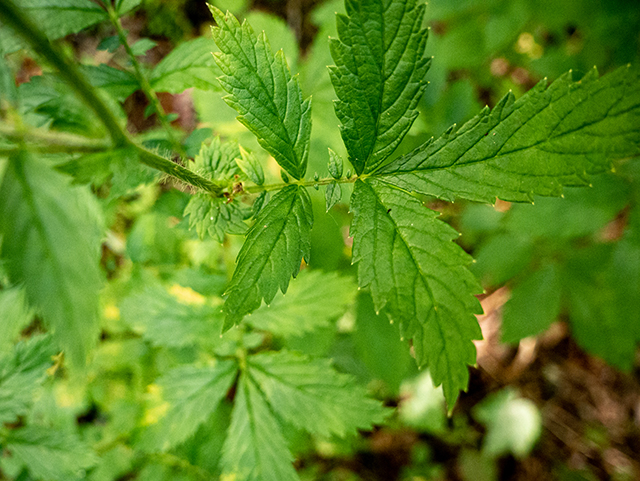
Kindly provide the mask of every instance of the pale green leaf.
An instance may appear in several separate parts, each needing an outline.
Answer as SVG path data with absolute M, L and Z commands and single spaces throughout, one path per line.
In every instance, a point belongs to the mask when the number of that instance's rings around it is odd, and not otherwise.
M 222 315 L 219 307 L 214 307 L 203 303 L 204 299 L 195 294 L 195 302 L 188 303 L 189 299 L 181 301 L 159 286 L 150 286 L 144 291 L 125 298 L 121 306 L 121 313 L 122 319 L 145 338 L 155 345 L 169 347 L 178 347 L 196 345 L 205 342 L 219 339 L 222 326 Z
M 189 215 L 189 229 L 196 228 L 199 237 L 203 239 L 207 233 L 223 243 L 225 234 L 244 235 L 249 227 L 243 222 L 251 216 L 251 209 L 238 199 L 211 196 L 207 193 L 201 192 L 193 195 L 185 209 L 184 216 Z M 209 145 L 203 145 L 194 162 L 189 164 L 190 169 L 209 179 L 232 185 L 241 180 L 243 174 L 235 160 L 241 155 L 237 144 L 230 142 L 221 143 L 219 137 L 215 137 Z
M 50 427 L 30 426 L 10 431 L 6 439 L 6 448 L 14 458 L 24 464 L 32 475 L 37 479 L 66 481 L 85 478 L 85 470 L 96 464 L 97 458 L 93 451 L 76 436 L 67 432 L 54 430 Z
M 327 213 L 335 204 L 341 201 L 342 196 L 342 192 L 341 185 L 336 182 L 332 182 L 326 186 L 325 194 L 326 208 Z
M 313 215 L 310 198 L 305 189 L 296 185 L 289 185 L 277 193 L 261 211 L 252 227 L 248 233 L 244 244 L 238 255 L 236 268 L 227 291 L 227 298 L 224 308 L 226 314 L 225 329 L 240 321 L 244 316 L 259 307 L 263 299 L 269 305 L 279 288 L 284 294 L 287 290 L 291 276 L 296 276 L 300 269 L 301 262 L 303 258 L 308 262 L 310 253 L 310 232 L 313 221 Z
M 45 34 L 49 39 L 54 40 L 67 35 L 78 32 L 92 25 L 108 19 L 107 12 L 96 3 L 89 0 L 21 0 L 17 4 Z M 14 36 L 9 34 L 9 29 L 3 27 L 0 31 L 0 49 L 6 54 L 22 48 L 23 43 Z
M 149 50 L 155 47 L 157 44 L 156 42 L 147 38 L 143 38 L 131 45 L 131 50 L 134 55 L 139 56 L 143 55 Z
M 481 338 L 480 328 L 473 313 L 481 312 L 479 303 L 473 295 L 482 291 L 474 277 L 465 267 L 472 260 L 460 247 L 451 241 L 458 236 L 454 229 L 437 219 L 437 214 L 423 206 L 419 200 L 405 192 L 370 177 L 365 181 L 356 181 L 351 203 L 354 216 L 350 234 L 354 237 L 353 262 L 358 264 L 358 278 L 360 287 L 369 287 L 377 310 L 385 309 L 392 322 L 399 322 L 401 336 L 412 339 L 418 365 L 428 365 L 436 385 L 442 384 L 447 401 L 452 407 L 460 389 L 466 389 L 468 381 L 468 364 L 474 364 L 476 353 L 472 340 Z
M 51 341 L 49 336 L 38 336 L 18 343 L 10 354 L 6 354 L 0 358 L 0 424 L 17 422 L 18 416 L 25 415 L 32 403 L 35 389 L 39 386 L 46 376 L 46 371 L 52 364 L 52 357 L 54 353 Z
M 26 292 L 22 287 L 16 286 L 0 290 L 0 320 L 2 320 L 2 329 L 0 329 L 0 351 L 2 351 L 8 346 L 12 345 L 19 335 L 21 330 L 34 318 L 34 312 L 27 303 Z
M 516 343 L 526 337 L 538 335 L 548 328 L 558 317 L 560 310 L 561 291 L 562 287 L 558 268 L 553 262 L 543 266 L 529 277 L 512 289 L 511 298 L 504 306 L 502 320 L 502 341 L 508 343 Z
M 460 198 L 493 203 L 496 197 L 512 201 L 531 201 L 533 195 L 560 195 L 564 185 L 585 185 L 589 174 L 603 172 L 615 160 L 640 154 L 640 69 L 627 66 L 599 78 L 595 68 L 577 83 L 572 80 L 570 71 L 548 87 L 544 80 L 517 101 L 510 92 L 491 111 L 487 108 L 457 131 L 451 130 L 436 141 L 430 141 L 377 172 L 385 181 L 401 188 L 449 200 Z
M 102 88 L 107 92 L 115 99 L 122 102 L 134 92 L 140 88 L 137 80 L 133 74 L 124 70 L 116 69 L 105 64 L 101 64 L 97 66 L 87 65 L 82 66 L 82 70 L 92 86 Z
M 249 374 L 259 387 L 273 411 L 286 421 L 303 430 L 326 437 L 333 435 L 342 436 L 355 433 L 357 429 L 370 429 L 373 424 L 382 423 L 388 413 L 379 402 L 368 397 L 364 388 L 357 385 L 351 376 L 340 374 L 333 370 L 329 360 L 311 360 L 299 354 L 281 351 L 276 353 L 266 353 L 253 356 L 248 359 Z
M 264 396 L 247 374 L 243 374 L 238 383 L 228 435 L 223 447 L 222 461 L 223 479 L 233 479 L 237 481 L 300 481 L 292 465 L 293 458 L 288 448 L 279 423 L 270 409 Z
M 256 136 L 261 146 L 267 150 L 284 169 L 296 179 L 302 179 L 306 171 L 311 127 L 311 99 L 303 99 L 297 76 L 292 77 L 284 55 L 281 50 L 274 55 L 264 33 L 257 36 L 246 21 L 241 25 L 231 13 L 224 14 L 215 7 L 210 7 L 218 26 L 212 29 L 214 39 L 220 51 L 213 54 L 224 75 L 218 79 L 222 86 L 229 94 L 224 100 L 239 113 L 238 120 Z
M 303 270 L 296 280 L 291 283 L 285 295 L 277 293 L 269 305 L 264 304 L 244 320 L 254 327 L 284 337 L 299 336 L 319 328 L 328 326 L 330 321 L 334 320 L 343 314 L 349 304 L 353 302 L 355 291 L 354 281 L 349 277 L 341 276 L 335 273 L 323 273 L 319 271 Z M 332 299 L 329 304 L 326 299 Z
M 263 170 L 256 156 L 252 153 L 240 148 L 240 152 L 241 156 L 235 159 L 237 164 L 249 179 L 257 185 L 262 185 L 265 179 Z
M 358 174 L 374 171 L 389 157 L 407 133 L 418 113 L 415 109 L 427 84 L 424 78 L 430 62 L 423 57 L 428 33 L 422 26 L 425 5 L 412 0 L 389 0 L 385 2 L 378 0 L 346 0 L 346 15 L 337 15 L 337 22 L 339 39 L 331 39 L 331 53 L 336 65 L 330 68 L 331 80 L 339 100 L 335 104 L 336 114 L 342 124 L 341 133 L 349 155 L 349 159 Z
M 473 417 L 487 426 L 487 433 L 483 442 L 483 451 L 487 456 L 495 457 L 511 453 L 518 458 L 524 458 L 530 453 L 541 434 L 542 426 L 542 420 L 539 410 L 533 402 L 527 399 L 518 398 L 513 390 L 508 389 L 488 397 L 480 404 L 473 409 Z
M 251 216 L 251 209 L 243 204 L 238 200 L 234 200 L 229 202 L 224 198 L 218 198 L 206 193 L 197 193 L 191 197 L 187 206 L 184 212 L 184 216 L 189 215 L 189 228 L 195 227 L 201 240 L 208 234 L 217 239 L 221 244 L 224 240 L 225 234 L 240 235 L 244 235 L 248 229 L 247 223 L 243 222 Z
M 68 178 L 56 172 L 44 161 L 25 152 L 20 152 L 10 158 L 0 190 L 0 233 L 4 236 L 1 255 L 6 259 L 9 272 L 15 282 L 24 283 L 30 302 L 40 313 L 69 360 L 76 365 L 84 365 L 90 347 L 97 341 L 98 327 L 98 295 L 102 282 L 99 265 L 102 226 L 96 203 L 87 188 L 70 186 Z
M 232 361 L 226 360 L 217 362 L 213 366 L 199 367 L 191 365 L 175 368 L 164 375 L 156 382 L 160 386 L 162 399 L 161 411 L 165 411 L 164 415 L 153 424 L 147 426 L 140 441 L 140 447 L 145 450 L 158 450 L 165 451 L 182 443 L 196 432 L 199 426 L 203 424 L 214 412 L 218 407 L 221 400 L 225 397 L 235 378 L 238 366 Z
M 155 91 L 167 92 L 177 94 L 189 88 L 196 88 L 202 90 L 220 90 L 217 79 L 221 74 L 211 53 L 216 49 L 215 43 L 210 39 L 203 37 L 199 37 L 183 43 L 173 50 L 156 65 L 151 74 L 150 82 Z
M 137 7 L 141 4 L 142 0 L 118 0 L 116 3 L 116 9 L 117 13 L 121 16 Z

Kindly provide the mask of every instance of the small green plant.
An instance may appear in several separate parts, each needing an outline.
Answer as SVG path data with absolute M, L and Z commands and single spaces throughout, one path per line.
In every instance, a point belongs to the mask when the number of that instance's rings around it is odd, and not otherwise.
M 184 43 L 149 71 L 138 59 L 153 43 L 128 44 L 120 17 L 138 6 L 139 1 L 42 0 L 18 6 L 11 0 L 0 0 L 0 45 L 6 54 L 27 45 L 55 70 L 18 88 L 9 61 L 0 57 L 1 142 L 0 229 L 2 268 L 0 306 L 12 314 L 3 320 L 4 363 L 0 375 L 0 443 L 11 456 L 3 458 L 2 470 L 18 477 L 26 468 L 35 479 L 76 479 L 103 459 L 130 443 L 149 458 L 123 457 L 122 474 L 141 466 L 144 476 L 159 479 L 180 468 L 195 478 L 299 480 L 292 463 L 295 436 L 343 437 L 384 422 L 389 412 L 350 376 L 336 371 L 329 362 L 287 349 L 287 339 L 325 327 L 348 311 L 357 287 L 350 277 L 309 270 L 314 217 L 309 188 L 325 188 L 327 211 L 342 199 L 342 189 L 350 187 L 352 263 L 357 265 L 357 286 L 370 291 L 375 311 L 386 315 L 413 354 L 418 366 L 427 368 L 452 409 L 477 357 L 473 341 L 482 337 L 475 315 L 482 312 L 476 296 L 484 291 L 468 267 L 473 259 L 454 241 L 460 234 L 424 204 L 424 195 L 444 200 L 533 202 L 534 196 L 561 196 L 565 187 L 588 186 L 591 176 L 612 170 L 614 163 L 640 154 L 640 70 L 628 65 L 602 77 L 594 69 L 578 80 L 569 72 L 549 85 L 543 80 L 518 100 L 510 93 L 460 127 L 455 126 L 404 155 L 393 156 L 418 116 L 417 106 L 427 86 L 425 7 L 414 0 L 346 0 L 346 14 L 337 16 L 338 38 L 329 39 L 334 65 L 328 69 L 336 95 L 335 110 L 351 170 L 345 171 L 343 158 L 330 149 L 326 159 L 329 176 L 308 178 L 313 101 L 305 96 L 281 49 L 275 55 L 265 35 L 212 6 L 215 45 L 201 38 Z M 167 201 L 166 212 L 184 214 L 198 235 L 188 256 L 201 270 L 134 271 L 129 281 L 102 291 L 101 247 L 107 226 L 118 217 L 118 202 L 136 192 L 135 202 L 144 203 L 145 185 L 155 185 L 170 181 L 191 195 L 186 203 Z M 104 433 L 97 447 L 91 448 L 62 421 L 53 430 L 39 422 L 33 391 L 61 370 L 101 399 L 110 397 L 89 381 L 106 348 L 95 349 L 101 330 L 122 336 L 123 363 L 108 369 L 125 371 L 148 389 L 144 415 L 130 405 L 131 416 Z M 183 139 L 163 109 L 156 91 L 178 93 L 190 87 L 215 91 L 219 81 L 240 121 L 279 165 L 282 182 L 273 180 L 254 152 L 219 137 Z M 78 65 L 55 40 L 101 22 L 109 22 L 117 35 L 107 39 L 106 48 L 124 50 L 128 68 Z M 158 215 L 146 214 L 137 219 L 125 251 L 137 264 L 159 266 L 184 254 Z M 163 130 L 152 139 L 127 133 L 120 103 L 135 90 L 143 91 Z M 230 236 L 245 236 L 231 276 L 204 252 Z M 521 289 L 556 297 L 554 267 L 543 267 Z M 541 331 L 559 312 L 554 304 L 538 327 L 511 332 L 510 341 Z M 9 348 L 23 328 L 29 324 L 38 334 Z M 143 250 L 149 234 L 160 246 L 153 254 Z M 110 317 L 103 312 L 116 298 L 120 308 Z M 152 379 L 132 366 L 147 362 Z M 626 351 L 633 351 L 640 337 L 635 334 Z M 52 368 L 50 355 L 64 351 Z M 516 290 L 509 313 L 519 304 Z M 105 242 L 118 252 L 116 238 Z

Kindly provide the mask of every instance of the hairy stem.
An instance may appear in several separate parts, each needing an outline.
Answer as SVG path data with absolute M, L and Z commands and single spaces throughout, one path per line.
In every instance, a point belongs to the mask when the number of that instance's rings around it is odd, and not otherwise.
M 293 184 L 305 187 L 312 187 L 324 185 L 328 185 L 334 182 L 339 183 L 354 183 L 356 180 L 365 178 L 368 175 L 362 175 L 360 176 L 353 176 L 346 178 L 335 179 L 331 177 L 314 180 L 307 180 L 293 181 L 289 183 L 282 183 L 262 185 L 254 185 L 243 189 L 243 192 L 251 194 L 254 193 L 259 193 L 265 191 L 281 190 L 287 186 Z
M 12 124 L 0 121 L 0 136 L 15 142 L 33 144 L 36 150 L 42 150 L 48 152 L 83 152 L 87 153 L 107 150 L 112 146 L 109 142 L 103 139 L 94 139 L 72 134 L 35 128 L 21 128 Z M 18 147 L 10 146 L 5 149 L 13 151 Z
M 143 71 L 141 66 L 127 41 L 126 33 L 123 28 L 120 20 L 111 3 L 107 3 L 107 9 L 109 16 L 111 22 L 115 28 L 119 39 L 131 61 L 137 79 L 141 89 L 153 107 L 160 122 L 163 128 L 166 132 L 173 147 L 182 157 L 186 158 L 187 156 L 183 147 L 176 137 L 174 132 L 171 127 L 164 110 L 159 100 L 155 91 L 151 86 Z

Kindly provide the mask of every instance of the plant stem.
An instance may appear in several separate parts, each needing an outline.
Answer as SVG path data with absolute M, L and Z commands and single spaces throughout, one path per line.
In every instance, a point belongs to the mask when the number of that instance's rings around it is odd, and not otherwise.
M 262 185 L 254 185 L 243 189 L 243 192 L 251 194 L 254 193 L 259 193 L 265 191 L 281 190 L 287 186 L 293 184 L 305 187 L 311 187 L 323 185 L 328 185 L 334 182 L 339 183 L 354 183 L 356 180 L 365 178 L 367 176 L 364 175 L 360 176 L 353 176 L 346 178 L 334 179 L 333 177 L 329 177 L 316 180 L 307 180 L 295 181 L 288 183 L 282 183 Z
M 32 46 L 35 52 L 42 56 L 58 70 L 60 74 L 75 90 L 84 101 L 96 114 L 108 131 L 115 145 L 122 146 L 130 143 L 125 132 L 100 97 L 96 95 L 92 87 L 81 74 L 79 70 L 63 53 L 56 45 L 52 44 L 35 24 L 10 0 L 0 0 L 0 17 L 4 23 L 10 26 Z
M 119 17 L 110 2 L 107 2 L 107 9 L 109 16 L 111 22 L 115 28 L 119 39 L 131 61 L 138 82 L 142 91 L 151 103 L 163 128 L 166 132 L 173 147 L 183 158 L 187 157 L 186 153 L 183 147 L 176 137 L 167 118 L 166 114 L 159 100 L 155 91 L 151 86 L 143 71 L 141 66 L 127 41 L 127 37 Z
M 94 139 L 62 132 L 51 131 L 42 129 L 28 128 L 20 128 L 14 125 L 0 121 L 0 135 L 12 141 L 17 142 L 33 144 L 41 144 L 34 147 L 47 152 L 67 152 L 71 153 L 78 152 L 97 152 L 108 150 L 112 145 L 103 139 Z M 10 146 L 7 150 L 16 150 L 16 147 Z

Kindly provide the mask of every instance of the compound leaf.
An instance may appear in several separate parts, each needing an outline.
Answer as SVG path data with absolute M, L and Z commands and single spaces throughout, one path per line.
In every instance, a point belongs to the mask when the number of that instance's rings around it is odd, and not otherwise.
M 56 431 L 50 427 L 28 426 L 20 429 L 10 431 L 6 439 L 6 448 L 14 458 L 24 464 L 35 478 L 40 479 L 66 481 L 84 477 L 84 471 L 96 464 L 97 458 L 87 445 L 80 441 L 76 435 L 63 431 Z
M 350 207 L 355 212 L 350 234 L 354 237 L 353 261 L 358 263 L 359 286 L 370 288 L 376 310 L 385 308 L 391 320 L 399 322 L 401 336 L 412 338 L 418 365 L 428 365 L 436 386 L 442 384 L 448 403 L 452 407 L 460 389 L 466 389 L 468 378 L 467 364 L 475 363 L 475 348 L 471 340 L 481 338 L 480 328 L 473 314 L 482 312 L 479 303 L 473 295 L 483 291 L 465 266 L 472 260 L 460 247 L 450 241 L 458 236 L 454 229 L 437 219 L 436 213 L 424 207 L 418 199 L 377 179 L 371 177 L 364 181 L 356 181 Z
M 216 48 L 212 40 L 204 37 L 199 37 L 183 43 L 173 50 L 156 65 L 151 74 L 150 82 L 152 87 L 157 91 L 167 92 L 177 94 L 189 88 L 195 88 L 203 90 L 220 90 L 217 79 L 221 74 L 211 53 Z
M 424 78 L 430 63 L 424 56 L 428 32 L 422 26 L 425 4 L 417 5 L 415 0 L 391 0 L 384 2 L 377 0 L 366 0 L 360 1 L 346 0 L 347 16 L 338 15 L 337 20 L 339 39 L 332 39 L 330 43 L 332 56 L 336 65 L 330 68 L 331 80 L 339 100 L 335 104 L 336 115 L 342 123 L 341 132 L 352 164 L 358 174 L 373 172 L 386 160 L 405 136 L 418 114 L 415 108 L 427 84 Z
M 219 80 L 223 88 L 230 94 L 223 99 L 240 114 L 238 120 L 256 136 L 261 146 L 266 149 L 285 170 L 296 179 L 302 179 L 306 171 L 311 127 L 311 99 L 303 99 L 297 76 L 292 77 L 283 52 L 279 51 L 274 55 L 264 33 L 257 37 L 246 20 L 241 26 L 235 17 L 228 12 L 225 16 L 218 8 L 210 7 L 218 26 L 212 29 L 214 39 L 220 51 L 213 54 L 224 75 Z
M 13 353 L 0 357 L 0 405 L 0 424 L 17 422 L 18 417 L 26 413 L 33 400 L 34 390 L 45 377 L 46 371 L 52 364 L 51 357 L 54 353 L 49 336 L 38 336 L 17 344 L 14 348 Z
M 224 444 L 222 457 L 223 479 L 234 479 L 238 481 L 300 481 L 292 465 L 293 457 L 287 447 L 279 422 L 269 408 L 266 399 L 246 373 L 240 376 L 237 389 L 228 436 Z
M 354 298 L 355 288 L 352 278 L 332 273 L 304 270 L 300 274 L 296 280 L 290 284 L 286 296 L 278 293 L 269 305 L 264 304 L 244 320 L 255 328 L 262 329 L 283 337 L 299 336 L 325 326 L 331 321 L 342 315 Z M 329 304 L 326 299 L 332 299 Z
M 627 66 L 599 78 L 595 68 L 577 83 L 572 80 L 570 71 L 548 87 L 545 79 L 517 101 L 510 92 L 491 111 L 487 108 L 456 132 L 452 130 L 435 141 L 430 141 L 387 165 L 377 173 L 387 182 L 406 190 L 435 196 L 449 201 L 460 198 L 484 202 L 494 202 L 496 197 L 511 201 L 531 201 L 533 195 L 561 195 L 563 186 L 587 184 L 588 174 L 598 173 L 610 167 L 611 161 L 640 154 L 640 69 Z
M 195 294 L 195 302 L 188 303 L 180 301 L 160 286 L 149 287 L 144 291 L 128 297 L 123 301 L 121 308 L 122 318 L 137 332 L 156 346 L 173 347 L 191 346 L 214 339 L 218 339 L 222 324 L 222 316 L 219 308 L 204 304 L 204 298 Z
M 332 435 L 343 436 L 353 433 L 358 429 L 370 429 L 374 423 L 382 423 L 387 413 L 380 403 L 368 397 L 364 388 L 358 386 L 351 376 L 338 373 L 332 369 L 329 360 L 311 360 L 301 355 L 282 351 L 275 353 L 266 353 L 252 356 L 248 361 L 250 375 L 259 387 L 274 412 L 284 420 L 299 428 L 311 433 L 327 437 Z
M 199 426 L 211 416 L 227 393 L 236 376 L 237 366 L 235 362 L 226 360 L 216 362 L 213 366 L 199 367 L 191 365 L 179 367 L 170 371 L 159 379 L 156 383 L 160 386 L 163 403 L 157 411 L 165 413 L 157 420 L 152 413 L 148 413 L 147 421 L 153 423 L 146 428 L 141 440 L 141 448 L 149 450 L 160 450 L 165 451 L 172 447 L 180 444 L 196 432 Z
M 70 186 L 68 178 L 56 172 L 43 160 L 21 151 L 10 158 L 0 190 L 0 232 L 3 236 L 2 255 L 7 261 L 9 273 L 14 281 L 24 283 L 30 304 L 39 310 L 55 338 L 73 364 L 84 365 L 89 349 L 98 338 L 98 295 L 102 282 L 99 267 L 99 251 L 102 234 L 100 219 L 95 201 L 87 188 Z
M 228 297 L 224 306 L 226 316 L 224 328 L 228 329 L 247 314 L 259 307 L 263 298 L 268 305 L 272 301 L 278 289 L 286 293 L 291 275 L 296 276 L 303 258 L 308 262 L 310 253 L 310 231 L 314 220 L 309 196 L 305 189 L 296 185 L 289 185 L 277 193 L 272 199 L 260 212 L 254 224 L 248 233 L 244 244 L 238 255 L 236 268 L 227 291 Z
M 233 198 L 215 197 L 202 191 L 193 195 L 185 209 L 184 216 L 189 215 L 189 228 L 195 227 L 200 238 L 204 238 L 206 233 L 216 238 L 219 242 L 223 242 L 225 234 L 244 235 L 249 227 L 243 222 L 251 216 L 251 209 Z M 238 145 L 232 142 L 221 143 L 219 137 L 215 137 L 210 145 L 203 145 L 194 162 L 189 164 L 190 169 L 209 179 L 222 182 L 231 185 L 245 175 L 234 159 L 241 156 Z

